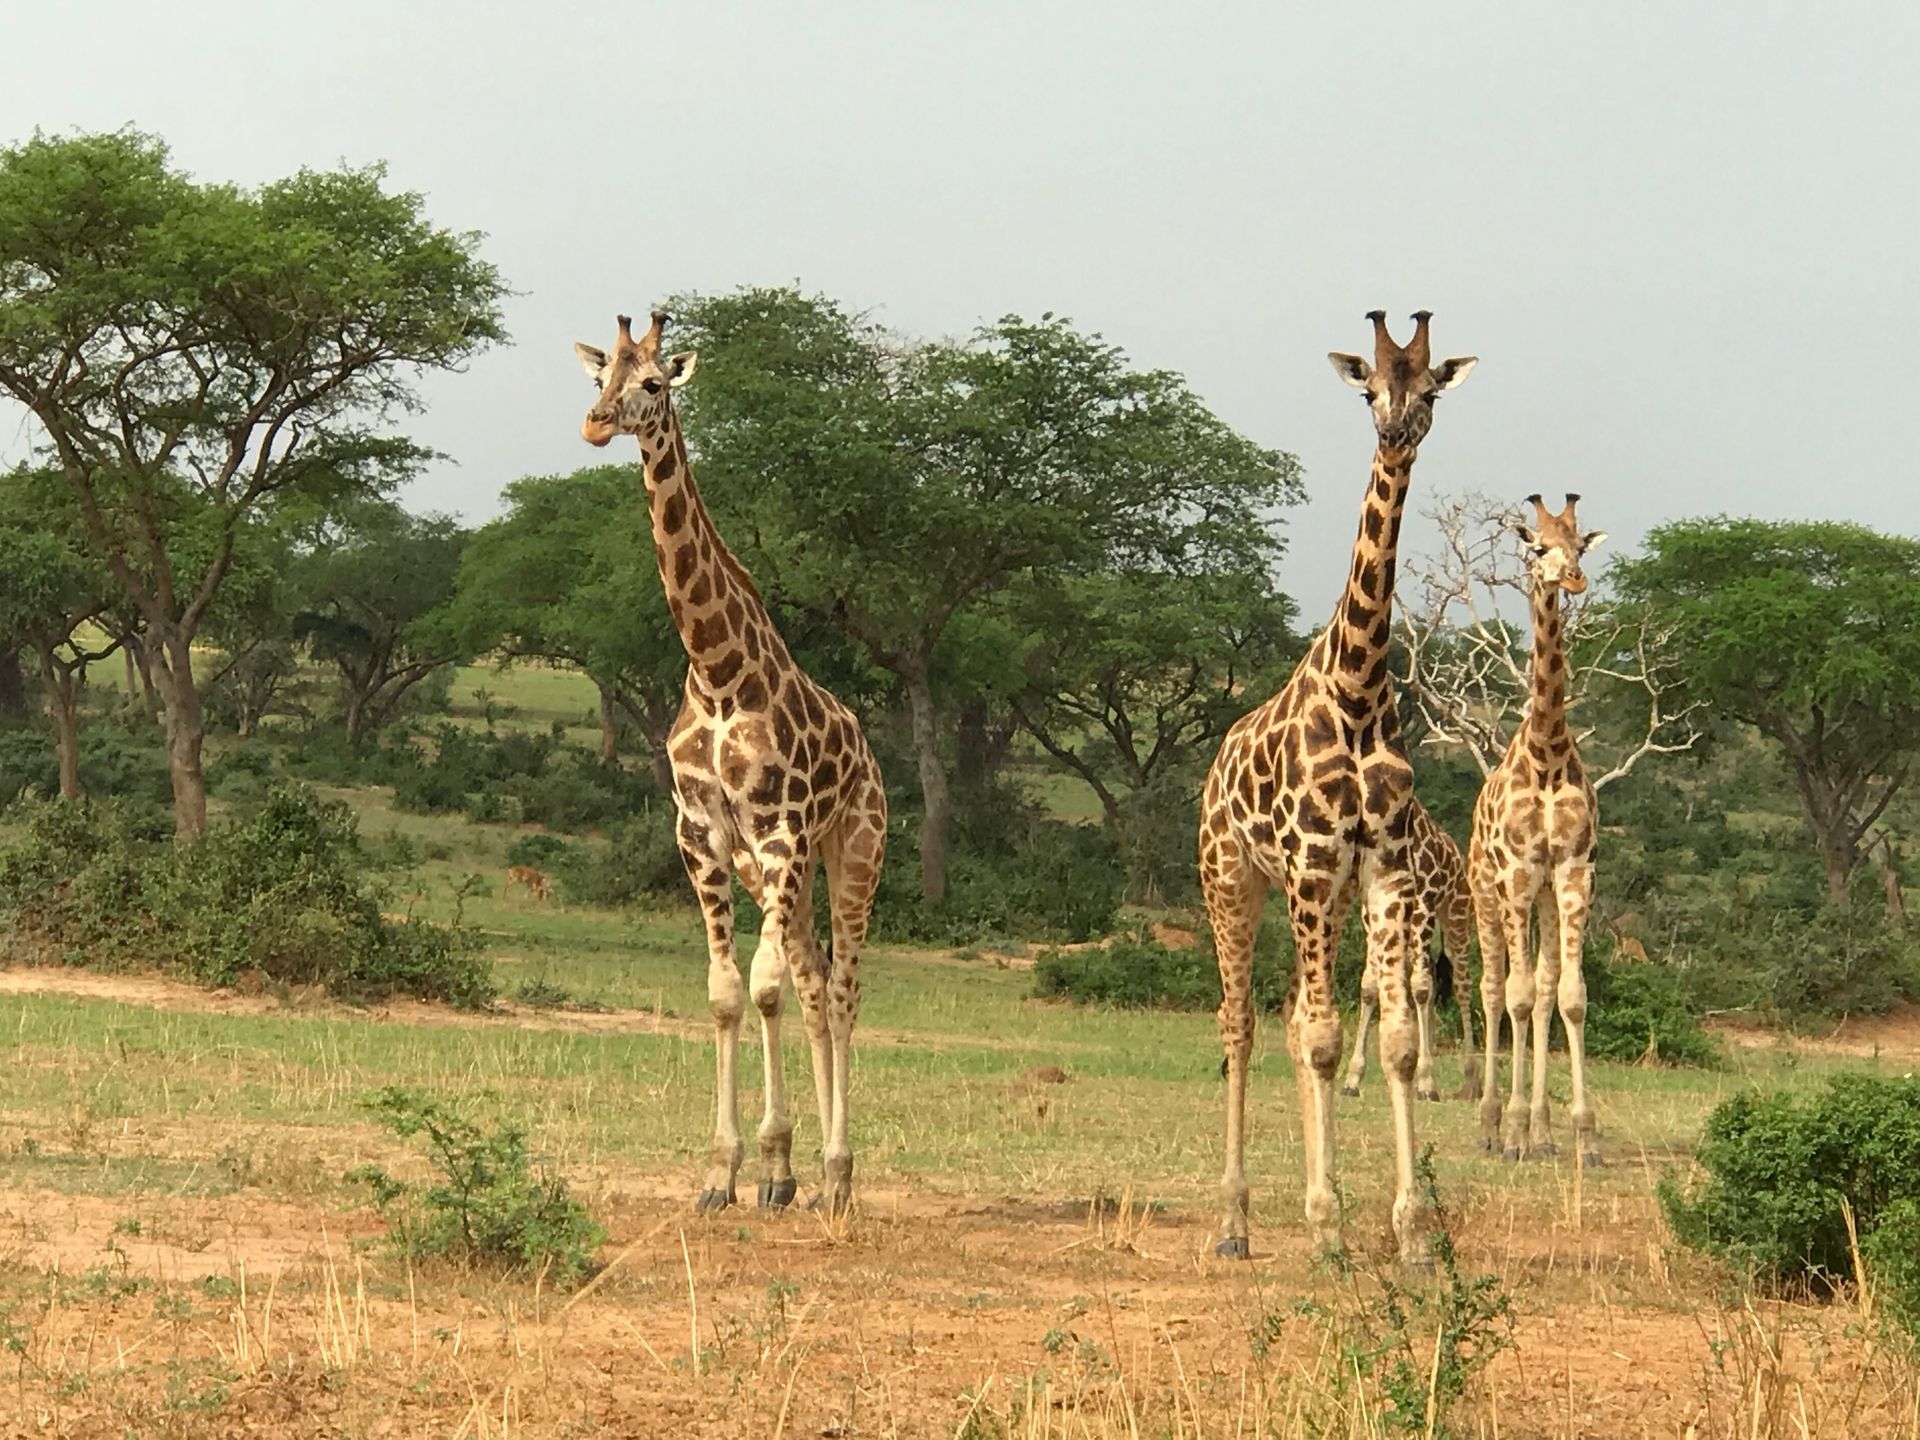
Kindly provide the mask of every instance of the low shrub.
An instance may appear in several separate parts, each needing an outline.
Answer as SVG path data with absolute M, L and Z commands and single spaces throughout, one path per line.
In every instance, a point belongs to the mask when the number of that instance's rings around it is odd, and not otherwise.
M 678 846 L 676 812 L 670 803 L 655 802 L 608 827 L 604 845 L 573 844 L 554 857 L 551 866 L 541 864 L 558 878 L 569 902 L 618 906 L 644 901 L 691 904 L 692 894 Z
M 1717 1068 L 1726 1062 L 1718 1042 L 1699 1025 L 1683 975 L 1665 964 L 1625 962 L 1599 953 L 1597 947 L 1589 947 L 1582 960 L 1588 994 L 1585 1045 L 1588 1057 L 1632 1063 L 1650 1060 L 1671 1065 Z
M 1705 1175 L 1689 1187 L 1668 1176 L 1659 1183 L 1659 1199 L 1677 1238 L 1688 1246 L 1722 1258 L 1770 1286 L 1829 1290 L 1851 1278 L 1853 1266 L 1843 1200 L 1851 1207 L 1860 1234 L 1872 1237 L 1888 1214 L 1902 1227 L 1911 1223 L 1900 1203 L 1920 1202 L 1920 1080 L 1843 1075 L 1816 1093 L 1737 1094 L 1715 1107 L 1695 1156 Z M 1875 1250 L 1893 1245 L 1891 1240 L 1873 1242 Z
M 509 847 L 506 858 L 509 866 L 529 866 L 545 871 L 557 869 L 580 848 L 577 844 L 551 834 L 534 833 L 520 836 Z
M 1222 994 L 1217 961 L 1210 942 L 1170 949 L 1144 927 L 1112 936 L 1105 944 L 1043 951 L 1034 964 L 1032 994 L 1038 998 L 1121 1007 L 1210 1011 L 1218 1009 Z M 1291 971 L 1278 957 L 1279 947 L 1269 940 L 1256 950 L 1254 977 L 1256 1004 L 1262 1009 L 1277 1009 L 1285 995 Z
M 318 984 L 341 994 L 364 995 L 398 991 L 464 1005 L 485 1004 L 493 995 L 490 971 L 471 930 L 384 919 L 388 897 L 359 844 L 355 817 L 344 804 L 321 801 L 306 787 L 271 788 L 257 812 L 214 825 L 200 842 L 185 848 L 169 843 L 167 830 L 116 804 L 25 802 L 18 813 L 23 833 L 0 854 L 0 917 L 10 921 L 13 943 L 42 958 L 112 967 L 150 965 L 176 969 L 206 983 L 229 986 L 250 970 L 289 984 Z
M 460 1103 L 440 1100 L 418 1091 L 388 1086 L 362 1102 L 386 1129 L 403 1139 L 421 1138 L 437 1178 L 424 1188 L 401 1181 L 377 1165 L 355 1167 L 346 1178 L 369 1189 L 373 1204 L 390 1226 L 389 1244 L 408 1258 L 448 1257 L 472 1265 L 487 1265 L 543 1275 L 548 1282 L 567 1288 L 582 1278 L 605 1234 L 561 1178 L 537 1167 L 528 1151 L 526 1130 L 512 1123 L 485 1129 Z
M 157 725 L 143 723 L 134 731 L 108 724 L 83 725 L 80 734 L 79 776 L 82 793 L 96 799 L 116 798 L 150 806 L 171 805 L 171 787 L 163 740 Z M 0 728 L 0 806 L 26 795 L 48 800 L 59 794 L 59 768 L 52 732 L 35 726 Z
M 1920 1344 L 1920 1200 L 1904 1199 L 1891 1203 L 1880 1216 L 1878 1224 L 1862 1241 L 1863 1254 L 1870 1268 L 1875 1291 L 1889 1318 Z
M 1113 837 L 1100 827 L 1070 824 L 1048 817 L 1017 788 L 1004 784 L 956 794 L 950 838 L 946 895 L 938 905 L 929 905 L 922 896 L 918 810 L 897 802 L 890 821 L 885 862 L 873 912 L 873 933 L 877 939 L 961 945 L 992 937 L 1084 941 L 1110 932 L 1121 903 L 1124 873 Z

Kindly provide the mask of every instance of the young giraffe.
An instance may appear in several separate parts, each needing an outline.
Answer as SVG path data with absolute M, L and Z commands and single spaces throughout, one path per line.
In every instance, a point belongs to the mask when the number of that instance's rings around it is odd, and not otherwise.
M 1411 803 L 1411 857 L 1416 907 L 1411 995 L 1415 1007 L 1418 1048 L 1414 1080 L 1416 1099 L 1439 1100 L 1433 1073 L 1434 966 L 1429 944 L 1437 927 L 1442 937 L 1442 959 L 1450 962 L 1454 993 L 1459 1002 L 1463 1034 L 1463 1086 L 1456 1098 L 1470 1101 L 1479 1099 L 1481 1077 L 1476 1065 L 1466 953 L 1473 934 L 1473 912 L 1465 862 L 1457 844 L 1415 798 Z M 1377 1010 L 1377 979 L 1370 964 L 1363 976 L 1357 1035 L 1341 1094 L 1357 1097 L 1366 1069 L 1366 1037 Z M 1337 907 L 1344 913 L 1350 899 Z
M 698 357 L 691 351 L 663 357 L 659 346 L 668 315 L 655 310 L 649 330 L 636 341 L 624 315 L 613 354 L 582 344 L 574 349 L 601 393 L 581 426 L 586 441 L 603 447 L 619 432 L 639 437 L 657 563 L 671 614 L 690 658 L 683 705 L 668 738 L 678 816 L 678 842 L 705 918 L 709 948 L 708 994 L 717 1033 L 717 1131 L 697 1207 L 704 1211 L 732 1205 L 743 1152 L 735 1090 L 735 1058 L 745 998 L 734 953 L 730 865 L 763 908 L 764 921 L 747 988 L 761 1017 L 764 1051 L 761 1206 L 783 1208 L 796 1194 L 779 1037 L 784 984 L 790 969 L 810 1041 L 822 1138 L 826 1209 L 837 1214 L 850 1204 L 853 1160 L 848 1131 L 851 1038 L 859 1005 L 858 961 L 880 872 L 887 814 L 881 775 L 854 716 L 799 668 L 783 642 L 746 571 L 723 543 L 697 492 L 670 392 L 692 378 Z M 815 868 L 826 865 L 832 935 L 824 956 L 814 934 L 812 900 Z
M 1584 1075 L 1586 992 L 1582 972 L 1583 935 L 1593 893 L 1597 811 L 1595 794 L 1567 725 L 1560 595 L 1580 595 L 1588 585 L 1580 564 L 1584 554 L 1605 539 L 1604 532 L 1579 533 L 1575 513 L 1578 495 L 1568 494 L 1561 515 L 1548 513 L 1538 495 L 1528 497 L 1536 510 L 1537 528 L 1512 526 L 1529 550 L 1532 650 L 1530 705 L 1499 766 L 1487 779 L 1476 803 L 1469 852 L 1469 872 L 1482 952 L 1482 1001 L 1486 1027 L 1481 1118 L 1484 1148 L 1491 1149 L 1501 1136 L 1503 1107 L 1497 1091 L 1497 1034 L 1502 995 L 1512 1028 L 1512 1089 L 1506 1108 L 1503 1152 L 1507 1159 L 1553 1154 L 1546 1086 L 1547 1048 L 1555 998 L 1567 1032 L 1572 1084 L 1571 1117 L 1581 1164 L 1600 1164 L 1594 1117 Z M 1521 1109 L 1530 1012 L 1534 1047 L 1530 1112 Z M 1538 909 L 1538 963 L 1530 969 L 1529 916 Z
M 1337 353 L 1329 357 L 1338 375 L 1366 394 L 1378 441 L 1346 591 L 1334 616 L 1278 695 L 1231 727 L 1209 772 L 1200 816 L 1199 867 L 1222 976 L 1221 1034 L 1228 1068 L 1221 1255 L 1244 1259 L 1250 1255 L 1244 1152 L 1247 1068 L 1255 1028 L 1250 969 L 1255 938 L 1269 887 L 1285 887 L 1297 956 L 1287 1009 L 1288 1040 L 1299 1087 L 1307 1171 L 1304 1212 L 1317 1244 L 1337 1248 L 1341 1232 L 1334 1187 L 1333 1092 L 1341 1051 L 1341 1022 L 1333 997 L 1334 954 L 1345 913 L 1338 902 L 1358 891 L 1381 1005 L 1380 1049 L 1393 1106 L 1397 1176 L 1393 1221 L 1403 1260 L 1424 1263 L 1427 1244 L 1416 1223 L 1411 1091 L 1416 1049 L 1405 989 L 1414 907 L 1410 870 L 1412 773 L 1400 732 L 1387 655 L 1397 546 L 1412 465 L 1439 394 L 1463 382 L 1477 362 L 1469 356 L 1430 366 L 1428 312 L 1417 312 L 1414 336 L 1404 349 L 1387 333 L 1384 312 L 1374 311 L 1375 360 Z

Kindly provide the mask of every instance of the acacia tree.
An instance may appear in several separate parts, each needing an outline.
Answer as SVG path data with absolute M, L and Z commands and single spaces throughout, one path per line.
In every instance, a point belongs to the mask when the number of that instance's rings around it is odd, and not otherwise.
M 639 472 L 630 466 L 593 466 L 565 475 L 523 478 L 506 487 L 507 512 L 474 533 L 462 557 L 453 624 L 471 652 L 497 651 L 506 659 L 540 659 L 572 665 L 597 682 L 604 710 L 625 713 L 646 740 L 655 777 L 666 790 L 672 785 L 666 738 L 680 703 L 687 666 L 685 651 L 668 615 L 648 534 Z M 603 713 L 604 752 L 610 717 Z
M 1920 541 L 1841 522 L 1781 522 L 1711 517 L 1676 522 L 1651 531 L 1643 555 L 1616 564 L 1615 577 L 1626 594 L 1651 604 L 1676 628 L 1675 665 L 1689 696 L 1728 717 L 1749 724 L 1782 747 L 1812 836 L 1826 869 L 1831 901 L 1842 905 L 1874 827 L 1907 780 L 1920 746 Z
M 79 748 L 79 688 L 89 666 L 111 655 L 119 642 L 93 643 L 83 634 L 83 627 L 109 614 L 120 597 L 112 579 L 88 551 L 69 511 L 58 507 L 59 494 L 47 475 L 18 470 L 0 478 L 0 652 L 30 654 L 42 684 L 44 710 L 54 729 L 61 796 L 72 799 L 80 797 Z
M 306 643 L 314 659 L 334 665 L 342 682 L 342 707 L 348 740 L 356 746 L 393 719 L 409 692 L 434 672 L 465 657 L 449 613 L 466 533 L 447 516 L 414 516 L 395 503 L 383 500 L 352 504 L 323 526 L 294 567 L 294 590 L 303 606 L 290 625 L 293 640 Z
M 780 288 L 680 299 L 672 307 L 694 332 L 684 343 L 702 352 L 701 376 L 681 401 L 709 505 L 740 518 L 734 532 L 757 551 L 756 574 L 788 603 L 832 618 L 905 693 L 924 809 L 920 836 L 923 893 L 934 903 L 944 897 L 950 792 L 940 738 L 935 655 L 956 616 L 989 600 L 1018 576 L 1042 570 L 1085 571 L 1179 555 L 1208 527 L 1236 528 L 1299 495 L 1298 466 L 1292 456 L 1257 446 L 1220 421 L 1169 371 L 1135 371 L 1118 349 L 1050 314 L 1031 322 L 1013 316 L 981 329 L 965 344 L 910 341 L 823 298 Z
M 1459 746 L 1485 776 L 1498 766 L 1529 702 L 1532 637 L 1527 619 L 1528 571 L 1510 531 L 1522 512 L 1478 494 L 1439 499 L 1427 512 L 1441 532 L 1438 551 L 1412 559 L 1406 566 L 1398 608 L 1405 691 L 1413 701 L 1412 723 L 1425 744 Z M 1586 721 L 1574 731 L 1597 791 L 1621 780 L 1650 756 L 1685 752 L 1697 742 L 1703 701 L 1683 693 L 1674 618 L 1643 601 L 1607 594 L 1597 588 L 1562 603 L 1569 711 Z
M 417 402 L 411 381 L 423 371 L 452 369 L 502 336 L 500 275 L 477 255 L 477 237 L 431 226 L 417 194 L 387 191 L 381 168 L 305 171 L 254 190 L 196 181 L 174 167 L 157 137 L 123 132 L 34 140 L 0 152 L 0 388 L 31 415 L 38 441 L 63 477 L 91 542 L 139 617 L 152 676 L 163 702 L 178 835 L 190 839 L 205 831 L 202 694 L 192 669 L 192 646 L 231 568 L 238 529 L 289 497 L 382 492 L 413 471 L 428 453 L 385 427 Z
M 1027 680 L 1014 702 L 1022 724 L 1048 754 L 1087 783 L 1100 801 L 1108 824 L 1119 829 L 1127 799 L 1205 755 L 1248 706 L 1271 693 L 1299 651 L 1291 627 L 1295 607 L 1265 572 L 1207 573 L 1197 567 L 1186 572 L 1118 571 L 1039 579 L 1022 601 L 1032 639 L 1025 661 Z

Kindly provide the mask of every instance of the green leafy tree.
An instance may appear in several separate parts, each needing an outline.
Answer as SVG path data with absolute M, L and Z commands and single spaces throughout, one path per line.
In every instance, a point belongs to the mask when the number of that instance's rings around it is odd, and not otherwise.
M 474 533 L 462 557 L 452 624 L 471 653 L 497 651 L 510 659 L 537 659 L 573 665 L 597 682 L 606 708 L 623 712 L 645 738 L 662 789 L 672 785 L 665 741 L 681 700 L 688 661 L 665 605 L 647 526 L 640 474 L 633 465 L 592 466 L 566 475 L 523 478 L 506 487 L 507 512 Z
M 175 167 L 159 138 L 123 131 L 34 140 L 0 151 L 0 390 L 28 410 L 36 440 L 64 478 L 87 534 L 141 622 L 147 660 L 164 705 L 177 834 L 194 839 L 206 829 L 202 695 L 191 665 L 193 645 L 233 565 L 239 529 L 291 499 L 381 493 L 417 468 L 427 452 L 387 430 L 394 415 L 415 405 L 414 377 L 456 367 L 501 337 L 502 278 L 477 255 L 477 237 L 433 227 L 417 194 L 387 191 L 380 167 L 302 172 L 254 190 L 196 181 Z
M 1679 632 L 1674 654 L 1688 692 L 1732 720 L 1746 722 L 1780 746 L 1786 758 L 1811 835 L 1825 865 L 1831 901 L 1845 903 L 1850 878 L 1864 857 L 1863 842 L 1906 782 L 1920 744 L 1920 541 L 1840 522 L 1779 522 L 1713 517 L 1678 521 L 1650 532 L 1644 554 L 1616 565 L 1615 581 L 1627 595 L 1646 600 Z
M 79 763 L 79 689 L 89 666 L 111 655 L 117 643 L 89 641 L 83 628 L 109 614 L 120 597 L 110 575 L 89 552 L 56 478 L 22 468 L 0 478 L 0 653 L 30 655 L 43 686 L 45 711 L 54 731 L 62 797 L 78 798 L 81 793 Z
M 672 308 L 694 331 L 684 343 L 702 353 L 701 377 L 681 402 L 709 504 L 741 520 L 730 532 L 756 552 L 755 575 L 786 603 L 832 618 L 905 693 L 924 808 L 920 842 L 923 893 L 935 903 L 944 895 L 951 798 L 941 734 L 936 654 L 957 616 L 990 602 L 1018 577 L 1036 573 L 1092 573 L 1117 564 L 1175 568 L 1214 532 L 1235 533 L 1300 495 L 1297 461 L 1244 439 L 1209 411 L 1176 374 L 1134 370 L 1120 350 L 1054 316 L 1002 319 L 961 344 L 908 340 L 821 297 L 778 288 L 679 300 Z
M 1141 893 L 1159 892 L 1167 859 L 1177 855 L 1180 875 L 1190 873 L 1194 805 L 1205 763 L 1232 722 L 1276 688 L 1301 650 L 1292 628 L 1294 607 L 1264 571 L 1207 571 L 1205 558 L 1196 558 L 1183 572 L 1114 570 L 1034 580 L 1020 599 L 1028 623 L 1027 680 L 1014 702 L 1022 724 L 1050 757 L 1089 785 L 1123 848 L 1133 886 Z
M 291 625 L 294 640 L 306 642 L 314 659 L 335 666 L 341 678 L 344 721 L 349 741 L 356 745 L 393 719 L 410 691 L 435 671 L 465 657 L 450 611 L 465 533 L 446 516 L 414 516 L 390 501 L 368 501 L 348 506 L 296 565 L 294 587 L 304 606 Z

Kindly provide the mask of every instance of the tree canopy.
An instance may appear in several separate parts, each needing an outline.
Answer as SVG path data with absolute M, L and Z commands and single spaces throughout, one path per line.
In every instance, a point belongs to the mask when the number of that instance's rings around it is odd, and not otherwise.
M 1118 567 L 1172 574 L 1266 574 L 1279 552 L 1274 513 L 1302 495 L 1295 458 L 1257 445 L 1221 421 L 1172 372 L 1135 370 L 1119 349 L 1049 313 L 1035 322 L 1011 316 L 978 330 L 966 343 L 910 341 L 824 298 L 783 288 L 673 301 L 690 334 L 676 340 L 702 352 L 701 375 L 681 401 L 704 493 L 756 555 L 755 574 L 793 605 L 832 617 L 906 691 L 925 810 L 921 838 L 924 891 L 933 900 L 943 891 L 949 785 L 936 727 L 935 653 L 957 612 L 983 603 L 1021 575 L 1087 573 Z
M 1842 901 L 1869 833 L 1905 782 L 1920 746 L 1920 541 L 1841 522 L 1786 522 L 1706 517 L 1675 522 L 1651 531 L 1644 554 L 1616 565 L 1616 579 L 1626 593 L 1654 604 L 1679 631 L 1676 659 L 1689 694 L 1752 726 L 1783 747 L 1812 833 L 1827 866 L 1831 896 Z
M 255 189 L 195 180 L 177 168 L 159 138 L 129 131 L 34 140 L 0 151 L 0 388 L 32 415 L 38 441 L 63 477 L 93 546 L 142 620 L 166 710 L 178 832 L 195 837 L 205 828 L 201 705 L 190 659 L 192 641 L 230 570 L 240 524 L 292 495 L 312 500 L 385 491 L 417 468 L 427 452 L 389 429 L 396 416 L 416 405 L 413 377 L 425 370 L 454 368 L 503 336 L 499 308 L 505 284 L 477 252 L 477 236 L 432 226 L 417 194 L 386 190 L 382 168 L 305 171 Z

